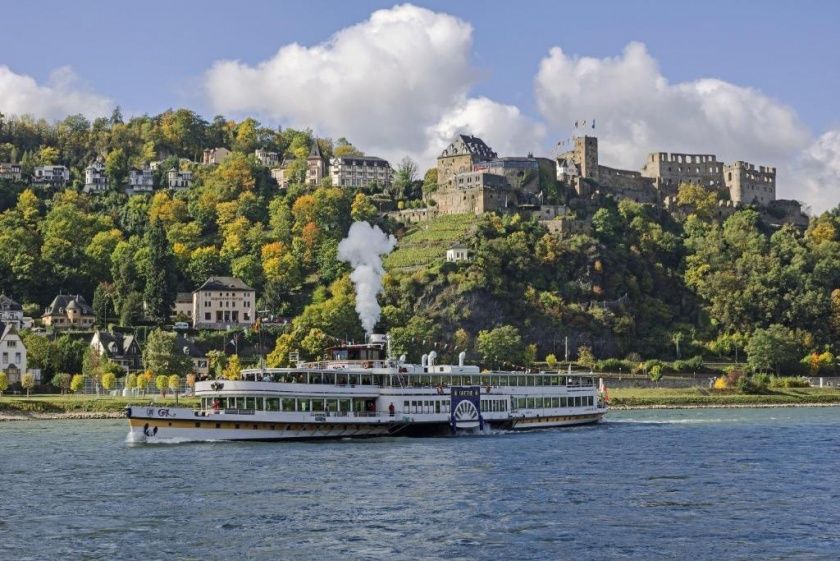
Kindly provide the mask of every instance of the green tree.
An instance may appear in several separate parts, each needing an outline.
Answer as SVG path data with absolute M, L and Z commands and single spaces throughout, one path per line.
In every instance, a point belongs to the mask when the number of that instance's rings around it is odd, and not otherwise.
M 168 377 L 167 383 L 169 390 L 173 392 L 176 398 L 176 405 L 178 402 L 178 395 L 180 387 L 181 382 L 181 378 L 178 374 L 173 374 Z
M 71 378 L 70 374 L 66 373 L 56 373 L 51 380 L 51 384 L 60 390 L 60 394 L 64 395 L 70 390 Z
M 166 393 L 168 386 L 168 380 L 169 380 L 168 376 L 162 374 L 155 377 L 155 384 L 156 388 L 160 391 L 161 397 L 166 398 Z
M 557 357 L 553 354 L 548 354 L 545 359 L 547 364 L 548 368 L 552 370 L 556 369 L 558 362 Z
M 6 373 L 2 371 L 0 371 L 0 396 L 2 396 L 2 393 L 8 389 L 8 378 Z
M 241 372 L 239 357 L 235 354 L 228 357 L 226 365 L 222 373 L 222 377 L 228 380 L 238 380 L 240 376 L 240 370 Z
M 162 324 L 169 319 L 176 295 L 175 262 L 161 221 L 157 221 L 152 224 L 147 233 L 146 245 L 148 252 L 148 267 L 146 271 L 146 283 L 143 295 L 146 305 L 147 315 L 158 324 Z
M 109 179 L 112 186 L 116 187 L 120 187 L 126 182 L 128 175 L 129 162 L 125 151 L 121 148 L 116 148 L 108 153 L 105 159 L 105 172 Z
M 115 387 L 116 383 L 116 375 L 112 372 L 105 372 L 101 377 L 101 384 L 103 388 L 107 391 L 111 390 Z
M 774 372 L 778 375 L 783 368 L 796 365 L 798 356 L 802 353 L 796 339 L 796 334 L 787 327 L 775 323 L 765 329 L 757 329 L 750 338 L 746 346 L 746 351 L 748 356 L 747 363 L 754 372 Z
M 81 374 L 74 374 L 71 380 L 70 386 L 70 390 L 77 393 L 84 389 L 85 381 L 85 376 Z
M 94 291 L 92 305 L 96 318 L 97 325 L 101 327 L 106 327 L 108 320 L 116 321 L 117 319 L 113 304 L 110 285 L 100 282 Z
M 596 361 L 594 354 L 589 346 L 582 346 L 578 348 L 578 356 L 577 363 L 585 367 L 591 369 L 595 367 Z
M 131 390 L 137 387 L 138 375 L 131 373 L 126 376 L 125 385 L 125 389 Z
M 175 333 L 167 332 L 160 329 L 155 329 L 148 336 L 143 352 L 143 359 L 145 368 L 155 374 L 174 374 L 185 375 L 192 367 L 192 359 L 177 347 L 177 338 Z
M 26 390 L 26 397 L 28 397 L 32 390 L 35 386 L 35 376 L 32 372 L 28 372 L 20 377 L 20 384 L 22 388 Z
M 522 365 L 524 358 L 524 345 L 518 329 L 511 325 L 504 325 L 490 330 L 481 330 L 477 337 L 477 350 L 482 355 L 484 363 L 491 368 L 499 368 L 505 365 Z

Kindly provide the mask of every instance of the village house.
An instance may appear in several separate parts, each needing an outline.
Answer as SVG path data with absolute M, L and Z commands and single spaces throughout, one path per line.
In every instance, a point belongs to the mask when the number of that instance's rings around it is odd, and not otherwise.
M 330 175 L 333 186 L 355 188 L 368 188 L 374 185 L 384 188 L 390 187 L 393 175 L 393 170 L 388 162 L 382 158 L 367 156 L 345 156 L 343 157 L 335 157 L 330 160 Z
M 190 188 L 192 185 L 193 173 L 189 170 L 181 171 L 174 167 L 167 172 L 167 181 L 169 189 L 180 190 Z
M 0 163 L 0 180 L 21 181 L 22 179 L 22 169 L 21 165 L 13 163 Z
M 307 159 L 307 166 L 305 182 L 307 185 L 316 186 L 320 184 L 323 178 L 327 176 L 328 170 L 328 162 L 323 156 L 317 141 L 313 141 L 312 147 L 309 155 Z
M 188 321 L 192 322 L 193 318 L 193 294 L 189 292 L 178 292 L 173 307 L 173 319 L 177 321 L 185 318 Z
M 70 173 L 67 167 L 62 165 L 49 165 L 47 166 L 38 166 L 34 168 L 34 174 L 32 178 L 33 184 L 53 187 L 58 188 L 64 187 L 70 178 Z
M 222 329 L 251 326 L 255 319 L 256 294 L 254 289 L 235 277 L 210 277 L 203 285 L 193 292 L 193 308 L 192 312 L 193 328 L 198 329 Z
M 129 170 L 127 189 L 128 195 L 146 193 L 152 193 L 154 186 L 154 177 L 153 172 L 150 167 L 142 169 L 133 168 Z
M 460 243 L 456 243 L 449 248 L 446 253 L 446 261 L 454 263 L 462 261 L 470 261 L 470 251 L 468 247 Z
M 127 373 L 140 371 L 143 370 L 141 349 L 134 335 L 128 335 L 117 332 L 113 332 L 100 330 L 96 330 L 90 342 L 90 347 L 94 349 L 101 357 L 114 363 L 124 369 Z
M 194 341 L 181 334 L 176 334 L 175 348 L 181 351 L 184 355 L 189 356 L 192 362 L 194 371 L 198 378 L 203 379 L 207 378 L 209 371 L 209 364 L 207 356 L 195 343 Z
M 102 193 L 106 191 L 108 187 L 108 182 L 105 173 L 105 167 L 101 160 L 97 160 L 85 168 L 85 181 L 83 189 L 84 193 Z
M 206 149 L 203 152 L 202 164 L 206 165 L 221 164 L 231 153 L 231 151 L 222 147 Z
M 254 154 L 256 158 L 263 166 L 271 168 L 275 167 L 279 164 L 280 160 L 280 156 L 278 152 L 269 151 L 261 149 L 257 149 Z
M 0 294 L 0 323 L 9 324 L 13 324 L 19 329 L 23 328 L 27 329 L 32 327 L 33 321 L 31 317 L 24 316 L 23 309 L 21 305 L 4 294 Z
M 12 323 L 5 324 L 0 321 L 0 370 L 6 374 L 8 383 L 13 384 L 19 383 L 23 374 L 27 372 L 27 351 L 16 326 Z M 36 381 L 40 381 L 40 370 L 32 372 L 36 375 Z
M 89 329 L 95 324 L 95 315 L 92 308 L 81 295 L 71 295 L 61 294 L 56 296 L 50 305 L 46 308 L 42 318 L 43 325 L 47 327 L 51 327 L 56 330 L 69 329 L 74 329 L 85 330 Z

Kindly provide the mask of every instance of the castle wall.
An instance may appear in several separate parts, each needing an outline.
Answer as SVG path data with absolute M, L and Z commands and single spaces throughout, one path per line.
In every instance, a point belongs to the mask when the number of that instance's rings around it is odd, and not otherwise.
M 468 172 L 458 174 L 445 186 L 431 195 L 438 209 L 441 214 L 458 214 L 469 213 L 480 214 L 485 212 L 502 211 L 509 207 L 515 206 L 518 201 L 517 195 L 511 190 L 505 177 L 484 172 Z
M 641 172 L 643 176 L 653 179 L 654 185 L 658 190 L 667 195 L 676 194 L 680 183 L 690 183 L 714 190 L 720 190 L 725 188 L 723 163 L 718 161 L 715 155 L 705 154 L 691 154 L 669 153 L 650 153 Z
M 747 162 L 737 161 L 724 167 L 725 183 L 729 190 L 731 200 L 747 205 L 756 204 L 766 206 L 776 199 L 776 168 L 768 166 L 756 166 Z

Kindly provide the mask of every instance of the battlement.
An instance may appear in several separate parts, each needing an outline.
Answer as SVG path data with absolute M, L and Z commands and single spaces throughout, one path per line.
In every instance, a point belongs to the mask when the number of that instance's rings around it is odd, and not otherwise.
M 657 153 L 650 153 L 648 159 L 651 162 L 664 162 L 686 164 L 696 164 L 701 163 L 705 164 L 710 163 L 717 163 L 716 155 L 710 154 L 689 154 L 675 153 L 659 152 Z
M 753 164 L 743 161 L 736 161 L 724 167 L 728 170 L 743 170 L 775 176 L 776 172 L 776 167 L 772 166 L 762 166 L 760 165 L 757 167 Z

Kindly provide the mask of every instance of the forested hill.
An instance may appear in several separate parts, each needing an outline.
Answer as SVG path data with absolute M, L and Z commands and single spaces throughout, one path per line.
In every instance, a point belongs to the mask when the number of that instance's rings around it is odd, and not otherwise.
M 393 187 L 384 192 L 356 192 L 329 186 L 306 187 L 301 184 L 312 142 L 318 142 L 323 155 L 359 153 L 347 140 L 315 139 L 310 131 L 267 129 L 250 119 L 238 123 L 218 117 L 209 123 L 187 110 L 125 120 L 118 114 L 91 123 L 78 115 L 55 124 L 22 119 L 0 118 L 0 162 L 19 161 L 27 175 L 36 165 L 63 164 L 71 169 L 71 180 L 65 189 L 56 190 L 0 179 L 0 291 L 27 306 L 27 313 L 37 317 L 58 292 L 83 294 L 101 316 L 128 328 L 141 323 L 167 322 L 176 292 L 193 290 L 211 275 L 235 275 L 258 290 L 259 310 L 294 318 L 268 361 L 282 364 L 294 348 L 307 357 L 317 357 L 334 337 L 362 339 L 347 267 L 336 259 L 337 246 L 355 220 L 375 221 L 404 241 L 387 261 L 380 328 L 392 332 L 396 350 L 415 358 L 433 348 L 448 361 L 464 350 L 488 364 L 524 363 L 553 354 L 562 359 L 566 339 L 573 358 L 581 346 L 592 350 L 596 358 L 729 357 L 765 348 L 766 369 L 793 368 L 807 355 L 834 352 L 840 338 L 840 208 L 818 216 L 804 232 L 788 226 L 768 231 L 754 210 L 739 211 L 722 224 L 693 214 L 681 219 L 653 207 L 605 199 L 592 220 L 592 234 L 559 238 L 548 233 L 539 223 L 516 216 L 445 217 L 408 227 L 381 219 L 377 205 L 413 205 L 434 182 L 433 172 L 419 180 L 409 164 L 399 166 Z M 157 184 L 163 184 L 160 169 L 188 168 L 194 171 L 194 187 L 177 193 L 164 190 L 128 197 L 120 188 L 130 168 L 140 166 L 159 160 Z M 296 181 L 282 191 L 252 153 L 258 148 L 271 149 L 292 160 Z M 113 189 L 102 195 L 81 194 L 85 165 L 102 156 Z M 195 165 L 203 147 L 228 146 L 234 153 L 218 166 Z M 470 263 L 445 263 L 444 252 L 451 241 L 464 242 L 473 252 Z

